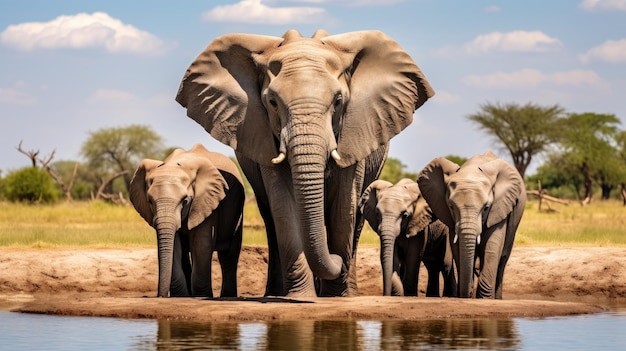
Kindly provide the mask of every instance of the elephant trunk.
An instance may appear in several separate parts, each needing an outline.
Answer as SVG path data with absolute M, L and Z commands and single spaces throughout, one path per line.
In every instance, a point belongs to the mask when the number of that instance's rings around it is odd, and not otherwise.
M 343 259 L 339 256 L 330 254 L 325 235 L 324 204 L 324 173 L 330 152 L 322 133 L 319 132 L 319 128 L 312 128 L 302 124 L 293 126 L 294 137 L 290 138 L 288 155 L 292 173 L 295 200 L 300 224 L 300 230 L 304 253 L 313 274 L 319 278 L 326 280 L 331 280 L 339 278 L 343 270 Z
M 480 234 L 480 230 L 476 228 L 471 220 L 472 224 L 466 225 L 461 225 L 457 227 L 459 251 L 459 270 L 458 274 L 459 280 L 459 296 L 463 298 L 468 298 L 473 296 L 474 274 L 474 269 L 477 239 Z
M 393 275 L 393 264 L 395 240 L 395 235 L 389 233 L 385 233 L 385 230 L 382 230 L 380 236 L 381 242 L 380 257 L 382 269 L 383 277 L 383 296 L 391 296 L 393 291 L 392 287 L 393 287 L 392 281 Z
M 158 297 L 169 297 L 172 275 L 174 243 L 175 234 L 178 228 L 178 224 L 175 216 L 176 212 L 176 203 L 171 203 L 158 203 L 156 207 L 156 213 L 154 221 L 154 225 L 157 233 L 158 255 L 159 276 L 158 283 Z

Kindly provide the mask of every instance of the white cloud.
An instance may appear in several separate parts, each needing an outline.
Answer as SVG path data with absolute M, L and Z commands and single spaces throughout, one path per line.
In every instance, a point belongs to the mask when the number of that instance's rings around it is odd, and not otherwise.
M 496 5 L 492 5 L 484 8 L 483 10 L 488 13 L 494 13 L 502 11 L 500 10 L 502 9 L 498 6 Z
M 73 49 L 94 48 L 102 48 L 111 53 L 125 52 L 147 54 L 161 53 L 165 48 L 165 43 L 155 36 L 111 17 L 107 14 L 102 12 L 96 12 L 92 14 L 83 13 L 67 16 L 60 16 L 49 22 L 30 22 L 12 25 L 8 26 L 0 35 L 0 40 L 3 44 L 20 50 L 29 51 L 39 49 L 48 49 L 69 48 Z
M 132 102 L 138 99 L 132 94 L 128 92 L 119 90 L 109 89 L 98 89 L 84 101 L 89 104 L 112 103 L 123 103 Z
M 437 90 L 435 95 L 433 96 L 432 101 L 437 104 L 444 105 L 454 104 L 459 102 L 461 100 L 459 96 L 446 91 L 438 90 Z
M 301 24 L 318 22 L 325 17 L 326 12 L 323 8 L 315 7 L 270 7 L 263 4 L 261 0 L 243 0 L 238 3 L 231 5 L 218 6 L 207 12 L 202 15 L 203 20 L 207 21 L 224 22 L 238 22 L 275 25 L 281 25 L 295 23 Z
M 591 49 L 584 54 L 579 57 L 583 63 L 587 63 L 592 60 L 596 60 L 601 61 L 612 63 L 626 63 L 626 39 L 619 40 L 607 40 L 602 44 Z
M 37 103 L 37 98 L 26 93 L 17 90 L 12 88 L 0 88 L 0 104 L 25 105 L 29 105 Z
M 524 69 L 517 71 L 508 73 L 502 72 L 486 75 L 473 75 L 467 76 L 462 80 L 466 85 L 488 89 L 521 89 L 534 88 L 544 84 L 563 87 L 586 87 L 590 86 L 597 87 L 605 87 L 609 84 L 594 72 L 589 70 L 574 70 L 547 74 L 535 69 Z
M 476 54 L 495 51 L 512 52 L 542 52 L 560 49 L 563 45 L 558 39 L 550 37 L 540 31 L 514 31 L 505 33 L 498 32 L 494 32 L 476 37 L 473 41 L 464 45 L 464 48 L 467 53 Z
M 578 5 L 581 9 L 589 11 L 614 11 L 612 10 L 621 11 L 626 11 L 626 0 L 584 0 Z
M 5 88 L 0 88 L 0 104 L 13 105 L 29 105 L 36 104 L 38 100 L 36 97 L 24 91 L 26 87 L 25 83 L 21 81 L 17 81 L 13 87 Z

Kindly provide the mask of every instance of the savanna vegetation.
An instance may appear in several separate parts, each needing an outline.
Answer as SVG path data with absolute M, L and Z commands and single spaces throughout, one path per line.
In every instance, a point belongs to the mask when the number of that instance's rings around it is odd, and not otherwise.
M 79 202 L 31 205 L 20 203 L 0 202 L 0 246 L 19 248 L 92 247 L 96 248 L 145 247 L 156 247 L 156 237 L 154 231 L 135 211 L 131 206 L 122 206 L 100 201 Z M 584 245 L 607 246 L 626 245 L 626 210 L 617 200 L 599 201 L 584 207 L 578 204 L 556 205 L 558 212 L 539 210 L 537 200 L 532 200 L 527 203 L 527 207 L 516 237 L 516 245 Z M 243 236 L 245 245 L 266 245 L 265 233 L 262 220 L 254 201 L 249 201 L 244 208 L 244 232 Z M 376 233 L 372 231 L 366 223 L 360 240 L 360 245 L 378 247 L 379 241 Z
M 536 196 L 531 196 L 517 238 L 518 244 L 567 244 L 626 245 L 626 186 L 626 131 L 619 129 L 620 120 L 615 115 L 590 113 L 568 113 L 558 105 L 550 106 L 487 103 L 477 112 L 466 117 L 494 139 L 494 145 L 510 155 L 512 162 L 525 179 L 530 194 L 545 194 L 567 202 L 569 206 L 558 204 L 540 210 Z M 21 143 L 16 148 L 31 160 L 29 166 L 0 173 L 0 246 L 39 247 L 72 246 L 153 246 L 156 242 L 152 230 L 129 205 L 127 186 L 138 163 L 144 158 L 164 159 L 174 148 L 163 145 L 163 138 L 147 126 L 133 125 L 124 127 L 102 129 L 89 134 L 81 149 L 82 161 L 54 160 L 54 149 L 45 157 L 37 150 L 30 150 Z M 247 203 L 245 211 L 245 243 L 251 245 L 265 245 L 264 228 L 250 186 L 246 183 Z M 400 159 L 388 158 L 380 178 L 394 183 L 403 177 L 415 179 L 420 170 L 407 171 Z M 361 240 L 362 245 L 378 245 L 378 237 L 366 224 Z M 527 166 L 540 159 L 545 160 L 533 175 L 526 175 Z M 456 155 L 446 155 L 451 160 L 461 165 L 467 158 Z M 594 197 L 602 200 L 591 202 Z

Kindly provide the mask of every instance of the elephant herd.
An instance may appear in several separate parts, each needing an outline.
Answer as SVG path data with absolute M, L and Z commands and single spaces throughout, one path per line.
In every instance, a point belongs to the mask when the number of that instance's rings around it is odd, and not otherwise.
M 419 266 L 423 261 L 429 273 L 427 296 L 439 296 L 439 273 L 444 275 L 444 296 L 502 298 L 502 276 L 525 205 L 524 182 L 513 167 L 489 152 L 474 157 L 460 167 L 445 158 L 436 158 L 423 169 L 417 180 L 406 179 L 394 184 L 377 180 L 387 157 L 390 140 L 412 123 L 414 111 L 435 94 L 420 68 L 398 43 L 380 31 L 363 31 L 332 35 L 318 29 L 310 39 L 291 29 L 281 37 L 246 34 L 228 34 L 214 39 L 191 64 L 183 76 L 176 98 L 191 117 L 215 139 L 233 148 L 238 162 L 254 192 L 266 229 L 269 257 L 265 296 L 315 297 L 356 295 L 356 255 L 358 240 L 365 221 L 380 235 L 384 294 L 416 295 Z M 210 277 L 212 252 L 217 251 L 223 278 L 221 296 L 237 296 L 236 271 L 241 246 L 244 194 L 242 178 L 235 164 L 226 156 L 208 151 L 199 143 L 188 151 L 178 149 L 164 160 L 142 160 L 131 182 L 130 197 L 135 209 L 157 232 L 159 271 L 158 296 L 213 296 Z

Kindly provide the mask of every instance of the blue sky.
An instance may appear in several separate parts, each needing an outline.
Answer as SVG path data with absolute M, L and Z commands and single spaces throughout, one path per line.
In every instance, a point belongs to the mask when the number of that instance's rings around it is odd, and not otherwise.
M 29 159 L 15 150 L 21 140 L 26 150 L 39 150 L 42 158 L 56 149 L 54 160 L 80 160 L 79 149 L 90 133 L 99 129 L 137 124 L 149 125 L 164 138 L 166 145 L 187 148 L 200 141 L 210 149 L 232 156 L 232 150 L 214 140 L 198 125 L 186 116 L 184 109 L 173 100 L 188 64 L 217 36 L 234 32 L 281 36 L 292 27 L 308 37 L 321 28 L 332 34 L 369 29 L 381 30 L 399 42 L 421 68 L 437 94 L 415 113 L 413 124 L 391 141 L 390 157 L 401 159 L 408 171 L 417 172 L 434 157 L 452 154 L 467 157 L 491 149 L 507 160 L 508 155 L 466 118 L 486 103 L 534 103 L 544 106 L 559 105 L 569 112 L 611 113 L 626 122 L 626 0 L 517 1 L 447 0 L 313 0 L 143 1 L 22 0 L 0 4 L 0 169 L 4 175 L 10 170 L 29 165 Z M 537 159 L 531 166 L 531 171 L 542 162 Z

